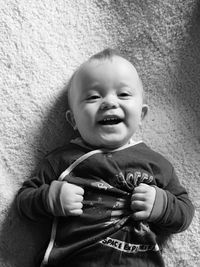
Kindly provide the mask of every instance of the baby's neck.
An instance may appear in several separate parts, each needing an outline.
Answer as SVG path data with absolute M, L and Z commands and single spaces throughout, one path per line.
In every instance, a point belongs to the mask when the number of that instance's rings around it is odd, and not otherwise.
M 136 145 L 142 142 L 143 141 L 136 141 L 131 138 L 127 143 L 120 146 L 114 148 L 110 147 L 95 147 L 94 145 L 90 144 L 89 144 L 82 139 L 81 137 L 77 137 L 76 139 L 71 140 L 71 143 L 74 143 L 80 146 L 87 148 L 91 150 L 97 150 L 97 149 L 105 151 L 115 151 L 120 150 L 127 147 Z

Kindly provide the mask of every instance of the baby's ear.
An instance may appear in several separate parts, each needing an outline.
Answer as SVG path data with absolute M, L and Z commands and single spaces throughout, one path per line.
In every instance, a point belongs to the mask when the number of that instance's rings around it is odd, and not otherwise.
M 73 114 L 71 110 L 67 110 L 66 113 L 66 118 L 67 122 L 71 125 L 74 130 L 77 130 L 77 128 L 75 120 Z
M 145 118 L 148 112 L 148 108 L 149 109 L 147 104 L 143 104 L 142 108 L 141 119 L 142 120 Z

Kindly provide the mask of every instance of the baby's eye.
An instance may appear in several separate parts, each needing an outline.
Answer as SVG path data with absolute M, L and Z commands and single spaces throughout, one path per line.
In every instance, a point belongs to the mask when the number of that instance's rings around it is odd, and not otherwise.
M 131 96 L 131 93 L 127 92 L 122 92 L 117 95 L 121 98 L 127 98 Z
M 96 100 L 100 98 L 100 95 L 96 94 L 92 95 L 91 95 L 86 98 L 87 101 L 92 101 Z

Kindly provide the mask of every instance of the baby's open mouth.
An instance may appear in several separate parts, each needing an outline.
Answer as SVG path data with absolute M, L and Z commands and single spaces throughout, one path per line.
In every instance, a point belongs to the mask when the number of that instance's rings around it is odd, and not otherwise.
M 106 117 L 99 121 L 98 123 L 102 125 L 114 125 L 119 123 L 123 121 L 122 119 L 116 116 L 106 116 Z

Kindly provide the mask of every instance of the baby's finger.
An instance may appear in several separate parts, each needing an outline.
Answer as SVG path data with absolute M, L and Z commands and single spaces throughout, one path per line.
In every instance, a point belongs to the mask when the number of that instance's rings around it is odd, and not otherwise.
M 80 202 L 73 202 L 72 204 L 68 205 L 62 207 L 65 214 L 71 213 L 73 211 L 78 209 L 82 209 L 83 208 L 83 204 Z
M 146 197 L 144 193 L 133 193 L 131 197 L 131 200 L 132 202 L 137 200 L 144 201 L 146 200 Z
M 73 204 L 69 206 L 63 207 L 63 214 L 68 215 L 74 215 L 74 213 L 77 214 L 77 210 L 79 210 L 78 214 L 79 212 L 80 214 L 80 210 L 82 210 L 83 206 L 83 204 L 78 202 L 77 203 L 73 203 Z
M 81 195 L 81 196 L 84 195 L 84 189 L 82 187 L 74 185 L 76 186 L 76 194 Z
M 82 209 L 83 208 L 83 204 L 80 202 L 76 202 L 71 205 L 71 209 L 70 210 Z
M 70 184 L 71 188 L 75 194 L 82 195 L 84 195 L 84 189 L 81 187 L 74 184 L 69 183 L 67 184 Z
M 78 216 L 83 214 L 83 210 L 81 209 L 74 209 L 76 210 L 72 210 L 70 213 L 70 215 L 74 216 Z
M 136 187 L 135 188 L 133 192 L 134 193 L 145 193 L 146 192 L 148 187 L 149 187 L 149 185 L 142 183 L 141 183 Z
M 145 206 L 143 201 L 138 201 L 140 200 L 131 202 L 131 209 L 134 211 L 139 211 L 144 210 Z
M 83 202 L 83 196 L 79 194 L 76 194 L 74 200 L 76 202 Z
M 138 211 L 136 212 L 132 215 L 132 216 L 134 220 L 138 221 L 142 220 L 146 220 L 149 216 L 146 211 Z

